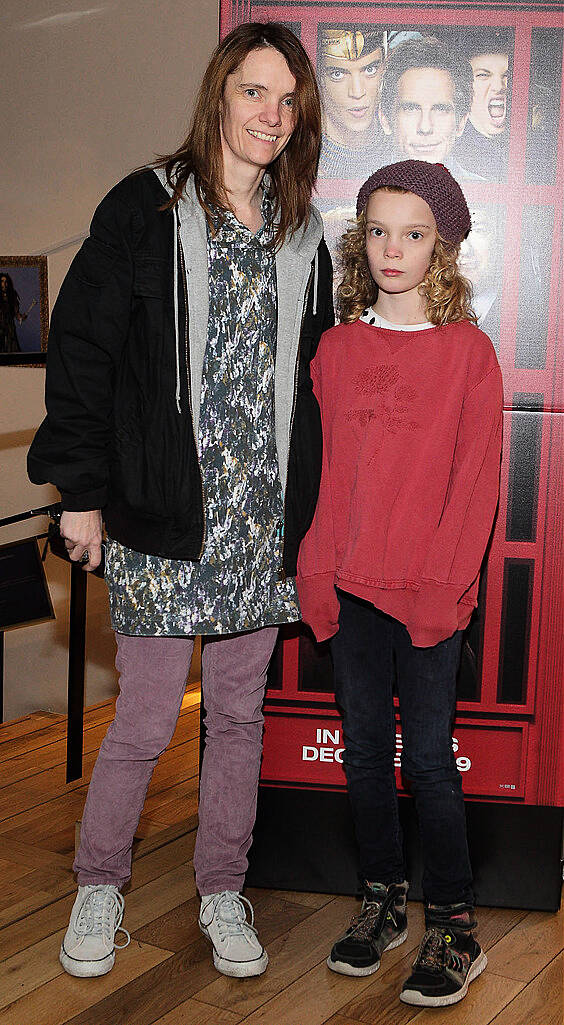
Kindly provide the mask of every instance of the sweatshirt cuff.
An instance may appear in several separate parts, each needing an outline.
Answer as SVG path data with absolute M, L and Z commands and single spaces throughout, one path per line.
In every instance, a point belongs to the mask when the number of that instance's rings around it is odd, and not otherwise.
M 107 489 L 105 486 L 89 492 L 73 493 L 64 491 L 60 491 L 63 511 L 74 512 L 101 510 L 107 504 Z
M 458 602 L 461 594 L 464 590 L 462 586 L 427 580 L 422 582 L 417 596 L 416 607 L 416 613 L 411 623 L 406 624 L 414 647 L 430 647 L 450 637 L 459 629 Z
M 319 644 L 337 634 L 340 606 L 334 585 L 335 579 L 334 570 L 330 572 L 313 576 L 303 577 L 299 575 L 296 579 L 301 611 L 303 620 L 312 630 Z

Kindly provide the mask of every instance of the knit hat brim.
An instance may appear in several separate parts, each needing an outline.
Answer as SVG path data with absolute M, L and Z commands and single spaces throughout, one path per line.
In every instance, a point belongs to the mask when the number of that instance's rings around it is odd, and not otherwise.
M 470 213 L 462 189 L 444 165 L 417 160 L 406 160 L 382 167 L 368 178 L 362 186 L 358 194 L 356 208 L 358 217 L 365 209 L 371 194 L 378 189 L 393 188 L 400 188 L 419 196 L 428 204 L 434 216 L 440 236 L 447 241 L 458 244 L 467 236 L 471 228 Z

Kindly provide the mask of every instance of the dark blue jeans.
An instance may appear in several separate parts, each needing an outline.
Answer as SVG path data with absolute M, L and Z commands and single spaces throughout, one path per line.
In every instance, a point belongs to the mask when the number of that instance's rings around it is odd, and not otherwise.
M 395 778 L 396 729 L 393 701 L 393 683 L 397 680 L 403 743 L 401 770 L 415 801 L 420 831 L 424 869 L 423 890 L 426 902 L 440 905 L 473 901 L 472 877 L 467 844 L 466 823 L 461 781 L 452 749 L 452 729 L 456 699 L 456 679 L 461 649 L 462 632 L 430 648 L 415 648 L 404 625 L 381 612 L 369 603 L 339 590 L 340 611 L 339 630 L 331 642 L 337 701 L 342 711 L 345 752 L 343 758 L 361 860 L 360 869 L 364 879 L 387 884 L 403 880 L 406 875 Z

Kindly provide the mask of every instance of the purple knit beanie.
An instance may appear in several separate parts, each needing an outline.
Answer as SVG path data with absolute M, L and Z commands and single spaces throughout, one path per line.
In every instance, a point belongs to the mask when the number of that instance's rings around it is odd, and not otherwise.
M 370 195 L 379 188 L 396 187 L 404 189 L 421 197 L 430 207 L 435 218 L 439 234 L 448 242 L 459 243 L 467 236 L 471 228 L 470 213 L 463 193 L 458 183 L 442 164 L 415 160 L 405 160 L 381 168 L 369 177 L 359 191 L 356 205 L 357 217 L 365 210 Z

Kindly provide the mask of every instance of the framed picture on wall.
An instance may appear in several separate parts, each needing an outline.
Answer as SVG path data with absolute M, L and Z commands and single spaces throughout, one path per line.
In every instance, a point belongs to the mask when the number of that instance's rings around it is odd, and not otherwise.
M 45 364 L 48 329 L 48 302 L 47 257 L 40 256 L 0 256 L 0 366 L 40 366 Z

